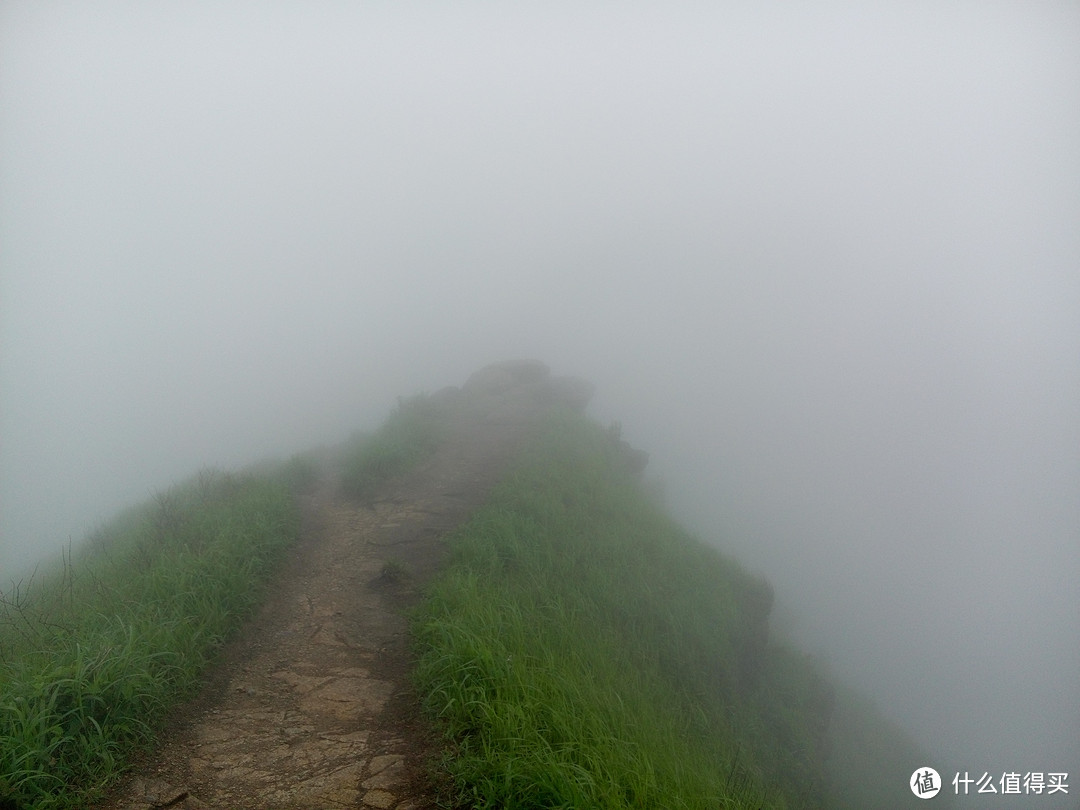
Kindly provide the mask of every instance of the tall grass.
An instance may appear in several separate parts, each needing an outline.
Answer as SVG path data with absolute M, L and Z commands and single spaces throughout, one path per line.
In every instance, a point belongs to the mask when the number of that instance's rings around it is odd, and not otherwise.
M 811 808 L 824 802 L 819 772 L 831 694 L 798 655 L 777 651 L 765 643 L 772 590 L 731 561 L 687 535 L 644 497 L 611 435 L 583 419 L 568 416 L 557 419 L 546 439 L 534 447 L 519 471 L 496 489 L 488 503 L 453 539 L 453 561 L 415 617 L 414 628 L 420 654 L 417 678 L 429 713 L 439 721 L 448 738 L 447 763 L 461 804 L 483 808 Z M 796 785 L 784 773 L 796 773 L 805 780 Z
M 361 498 L 368 497 L 380 482 L 404 472 L 430 454 L 445 439 L 447 410 L 423 394 L 408 398 L 399 398 L 397 407 L 375 434 L 357 436 L 350 443 L 342 460 L 341 487 L 347 494 Z
M 151 743 L 157 724 L 175 703 L 192 692 L 211 656 L 258 600 L 275 560 L 299 530 L 299 511 L 285 481 L 209 471 L 166 491 L 96 532 L 80 552 L 66 556 L 60 568 L 11 587 L 0 600 L 0 808 L 9 809 L 81 807 L 101 792 L 134 751 Z
M 16 584 L 0 596 L 0 810 L 84 807 L 122 771 L 134 751 L 152 744 L 155 730 L 171 708 L 193 692 L 213 655 L 260 599 L 276 559 L 299 532 L 299 508 L 295 494 L 317 477 L 315 460 L 300 455 L 254 474 L 229 474 L 208 470 L 123 514 L 93 534 L 75 555 L 68 554 L 53 570 Z M 342 462 L 344 487 L 355 496 L 367 496 L 380 483 L 427 456 L 444 437 L 447 412 L 422 396 L 400 400 L 397 410 L 375 434 L 353 442 Z

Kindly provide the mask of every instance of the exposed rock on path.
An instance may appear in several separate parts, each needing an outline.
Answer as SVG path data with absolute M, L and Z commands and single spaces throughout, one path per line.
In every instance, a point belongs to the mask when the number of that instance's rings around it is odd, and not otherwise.
M 359 503 L 340 496 L 332 469 L 306 503 L 303 535 L 280 572 L 270 598 L 237 639 L 229 645 L 200 697 L 186 708 L 159 753 L 145 762 L 105 809 L 196 808 L 391 808 L 398 810 L 435 807 L 435 788 L 425 766 L 437 743 L 419 715 L 408 677 L 411 663 L 404 610 L 446 557 L 441 537 L 462 522 L 484 499 L 548 407 L 560 403 L 583 409 L 591 390 L 585 382 L 550 377 L 542 363 L 502 363 L 477 372 L 461 389 L 448 389 L 431 398 L 446 410 L 451 427 L 448 440 L 435 455 L 406 476 L 386 484 L 373 502 Z

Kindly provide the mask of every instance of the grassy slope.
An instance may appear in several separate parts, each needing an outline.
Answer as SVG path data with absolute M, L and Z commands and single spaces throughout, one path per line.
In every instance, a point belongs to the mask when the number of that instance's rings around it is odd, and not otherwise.
M 93 535 L 86 546 L 62 567 L 7 594 L 0 608 L 0 808 L 78 807 L 110 780 L 132 752 L 152 741 L 154 727 L 175 702 L 190 693 L 220 642 L 255 604 L 273 561 L 298 532 L 299 513 L 289 489 L 282 480 L 208 472 L 160 494 L 155 500 L 125 513 Z
M 910 748 L 870 708 L 857 706 L 842 692 L 840 729 L 829 733 L 836 692 L 803 654 L 767 641 L 771 588 L 729 559 L 686 534 L 649 499 L 627 468 L 615 436 L 582 419 L 564 416 L 527 455 L 518 472 L 498 487 L 485 507 L 452 539 L 453 561 L 413 620 L 421 659 L 417 675 L 427 708 L 448 736 L 445 766 L 453 776 L 458 804 L 486 808 L 743 808 L 886 807 L 904 803 Z M 851 767 L 829 768 L 829 746 L 839 746 L 844 756 L 862 746 Z M 876 751 L 861 744 L 860 735 L 881 736 Z M 865 784 L 859 773 L 892 780 Z
M 281 551 L 299 534 L 299 509 L 296 491 L 313 477 L 313 466 L 300 457 L 256 476 L 206 472 L 117 517 L 60 566 L 0 598 L 0 810 L 83 807 L 122 771 L 133 752 L 152 744 L 157 726 L 176 703 L 191 694 L 222 642 L 258 602 Z M 402 472 L 432 450 L 439 434 L 425 399 L 403 401 L 381 430 L 348 448 L 340 460 L 361 495 L 385 477 Z
M 563 418 L 454 540 L 454 562 L 432 591 L 414 624 L 422 653 L 418 676 L 431 714 L 439 718 L 453 744 L 448 764 L 460 792 L 457 800 L 481 807 L 809 808 L 823 805 L 824 736 L 832 692 L 798 653 L 765 645 L 766 625 L 772 595 L 767 583 L 746 574 L 737 564 L 691 538 L 645 498 L 623 462 L 615 437 L 582 419 Z
M 447 413 L 423 394 L 408 398 L 399 398 L 397 408 L 376 433 L 368 435 L 359 434 L 350 441 L 343 456 L 341 485 L 344 492 L 354 497 L 366 498 L 381 481 L 403 472 L 433 451 L 445 437 Z

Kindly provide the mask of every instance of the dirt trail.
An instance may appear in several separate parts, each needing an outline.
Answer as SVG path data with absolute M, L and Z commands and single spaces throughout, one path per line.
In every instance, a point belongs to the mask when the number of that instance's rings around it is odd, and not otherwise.
M 229 644 L 201 694 L 171 726 L 161 751 L 145 761 L 101 810 L 147 810 L 151 808 L 394 808 L 400 810 L 435 807 L 435 788 L 425 767 L 437 744 L 419 714 L 409 683 L 410 655 L 404 609 L 417 599 L 419 588 L 444 561 L 443 535 L 461 523 L 482 501 L 538 420 L 535 384 L 526 409 L 520 409 L 522 397 L 507 399 L 505 387 L 484 401 L 498 406 L 471 410 L 468 416 L 456 418 L 447 444 L 412 473 L 384 486 L 375 500 L 365 505 L 340 496 L 331 470 L 306 502 L 304 530 L 278 577 L 271 596 L 235 642 Z

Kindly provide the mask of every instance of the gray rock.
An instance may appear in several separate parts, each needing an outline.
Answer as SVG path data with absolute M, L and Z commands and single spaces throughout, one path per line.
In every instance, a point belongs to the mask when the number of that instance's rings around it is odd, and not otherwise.
M 553 377 L 547 381 L 539 395 L 542 402 L 548 405 L 565 405 L 578 412 L 584 412 L 595 391 L 594 385 L 586 380 L 570 376 Z
M 550 376 L 550 369 L 543 363 L 536 360 L 516 360 L 497 363 L 485 367 L 472 374 L 462 387 L 462 392 L 473 398 L 480 396 L 499 395 L 522 385 L 542 382 Z

